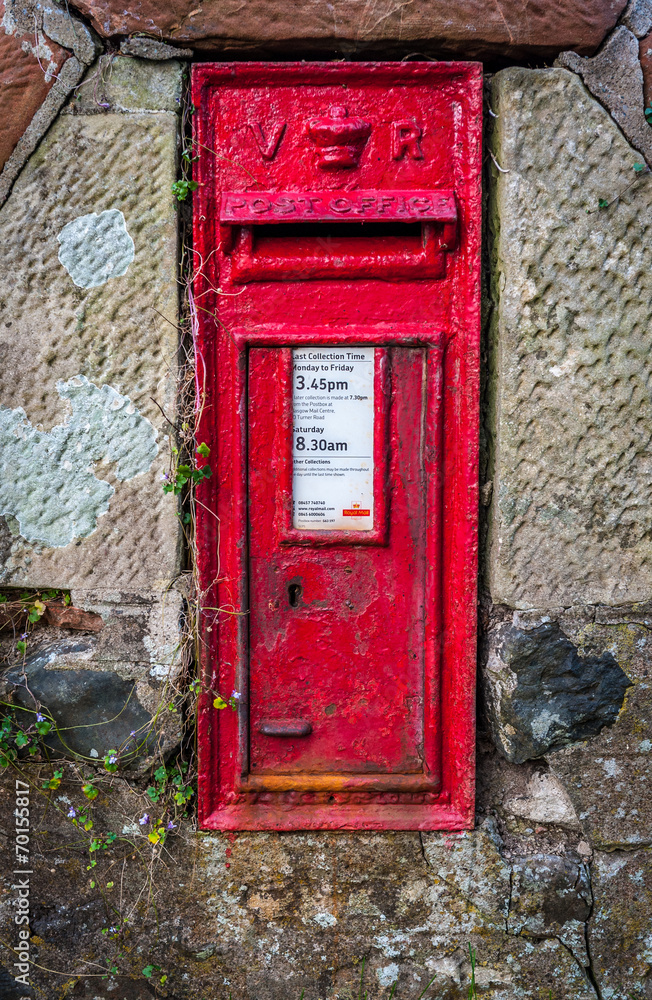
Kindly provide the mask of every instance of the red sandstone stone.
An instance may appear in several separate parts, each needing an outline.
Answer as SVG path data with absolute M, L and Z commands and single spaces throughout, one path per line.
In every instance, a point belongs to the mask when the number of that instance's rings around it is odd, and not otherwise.
M 639 56 L 643 74 L 644 98 L 646 108 L 652 106 L 652 32 L 639 41 Z
M 39 61 L 34 54 L 35 38 L 6 33 L 0 26 L 0 140 L 0 171 L 4 165 L 55 81 L 57 75 L 70 53 L 40 34 Z
M 294 50 L 298 56 L 313 51 L 328 53 L 335 50 L 373 53 L 397 48 L 404 51 L 426 46 L 429 53 L 456 54 L 468 58 L 492 56 L 551 58 L 565 48 L 592 55 L 625 8 L 626 0 L 452 0 L 330 0 L 178 0 L 163 4 L 150 0 L 126 4 L 125 0 L 74 0 L 73 6 L 90 18 L 95 29 L 104 36 L 145 32 L 155 37 L 213 51 Z

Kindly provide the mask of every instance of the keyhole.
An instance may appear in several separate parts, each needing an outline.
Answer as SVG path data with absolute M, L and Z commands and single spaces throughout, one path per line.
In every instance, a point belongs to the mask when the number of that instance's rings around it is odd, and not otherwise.
M 290 583 L 288 586 L 288 599 L 291 607 L 296 608 L 300 606 L 300 600 L 303 590 L 302 586 L 297 583 Z

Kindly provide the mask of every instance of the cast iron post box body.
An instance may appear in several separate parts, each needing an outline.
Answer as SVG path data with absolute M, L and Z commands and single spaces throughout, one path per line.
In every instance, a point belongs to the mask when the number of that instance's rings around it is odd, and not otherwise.
M 201 593 L 204 688 L 200 709 L 200 806 L 202 826 L 218 829 L 459 829 L 472 825 L 476 605 L 481 73 L 477 63 L 244 64 L 198 64 L 193 72 L 196 207 L 194 229 L 196 345 L 201 439 L 209 443 L 214 474 L 198 491 L 197 526 Z M 235 709 L 214 707 L 233 694 Z

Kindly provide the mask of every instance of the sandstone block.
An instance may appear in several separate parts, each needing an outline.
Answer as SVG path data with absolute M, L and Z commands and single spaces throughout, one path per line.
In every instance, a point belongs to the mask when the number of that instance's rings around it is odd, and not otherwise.
M 0 215 L 4 252 L 0 270 L 1 415 L 22 439 L 21 462 L 29 464 L 32 455 L 33 503 L 27 514 L 16 497 L 4 508 L 9 520 L 3 538 L 6 558 L 1 577 L 6 585 L 137 591 L 163 590 L 178 572 L 179 532 L 175 497 L 162 494 L 161 481 L 169 457 L 169 426 L 159 406 L 174 420 L 178 306 L 176 213 L 170 188 L 176 176 L 178 116 L 168 110 L 60 116 L 22 173 Z M 91 275 L 74 278 L 60 261 L 62 230 L 78 220 L 74 253 Z M 88 476 L 87 488 L 78 492 L 78 513 L 61 508 L 68 480 Z M 44 461 L 53 463 L 50 479 L 62 482 L 59 492 L 40 488 Z M 163 78 L 177 81 L 166 90 L 168 99 L 182 72 L 178 63 L 166 63 Z M 143 460 L 122 468 L 114 445 L 122 438 L 125 457 L 140 454 Z M 120 263 L 115 265 L 115 219 L 121 220 Z M 112 220 L 108 228 L 81 225 L 79 219 Z M 65 454 L 56 451 L 65 437 Z M 123 421 L 124 439 L 116 421 Z
M 303 0 L 299 3 L 281 4 L 268 0 L 251 0 L 245 6 L 238 0 L 207 0 L 199 7 L 190 0 L 177 0 L 164 6 L 148 0 L 130 7 L 113 0 L 78 0 L 72 5 L 90 20 L 101 36 L 142 33 L 166 40 L 206 49 L 227 51 L 268 50 L 323 51 L 325 47 L 351 51 L 365 51 L 392 46 L 411 51 L 418 45 L 432 51 L 461 54 L 464 59 L 494 54 L 515 58 L 531 55 L 546 58 L 568 47 L 586 54 L 594 51 L 617 20 L 627 0 L 566 0 L 562 3 L 531 3 L 527 6 L 508 0 L 498 7 L 471 0 L 450 4 L 440 0 L 421 0 L 407 5 L 386 1 L 373 4 L 342 0 L 327 5 L 318 0 Z
M 492 92 L 493 128 L 492 151 L 501 170 L 494 168 L 491 219 L 495 265 L 492 293 L 495 305 L 491 326 L 490 375 L 495 381 L 489 435 L 494 484 L 489 533 L 489 584 L 494 602 L 525 609 L 645 600 L 652 594 L 652 463 L 650 459 L 652 407 L 648 386 L 652 373 L 652 247 L 650 213 L 652 190 L 648 175 L 633 170 L 642 157 L 624 140 L 622 132 L 575 75 L 562 69 L 538 70 L 511 68 L 495 75 Z

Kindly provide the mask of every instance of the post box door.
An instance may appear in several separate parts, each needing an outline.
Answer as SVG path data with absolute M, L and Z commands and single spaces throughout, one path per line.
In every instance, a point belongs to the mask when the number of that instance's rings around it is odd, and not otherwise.
M 200 815 L 202 826 L 218 829 L 459 829 L 472 825 L 477 531 L 481 68 L 471 63 L 246 64 L 199 64 L 193 67 L 195 191 L 192 309 L 200 440 L 209 444 L 214 474 L 197 489 L 197 538 L 201 615 L 202 692 L 199 711 Z
M 249 501 L 249 658 L 250 766 L 252 773 L 418 774 L 424 770 L 424 731 L 434 746 L 437 734 L 431 719 L 424 720 L 425 610 L 426 578 L 425 553 L 426 495 L 422 432 L 424 415 L 425 353 L 424 348 L 323 348 L 293 352 L 291 384 L 287 371 L 289 350 L 253 347 L 249 353 L 248 431 Z M 293 523 L 316 524 L 303 531 L 301 539 L 289 539 L 283 521 L 280 471 L 290 458 L 284 413 L 290 384 L 293 388 L 293 456 L 295 493 L 298 473 L 314 487 L 298 511 L 294 498 Z M 333 442 L 323 412 L 340 410 L 372 431 L 367 446 L 345 425 Z M 333 547 L 320 546 L 331 523 L 347 519 L 360 525 Z M 375 485 L 384 495 L 373 497 L 373 429 L 383 437 L 382 472 Z M 390 525 L 382 524 L 373 544 L 360 544 L 374 520 L 390 507 Z M 372 490 L 360 496 L 360 465 L 369 469 Z M 370 506 L 352 506 L 358 498 Z M 347 485 L 354 492 L 342 500 Z

